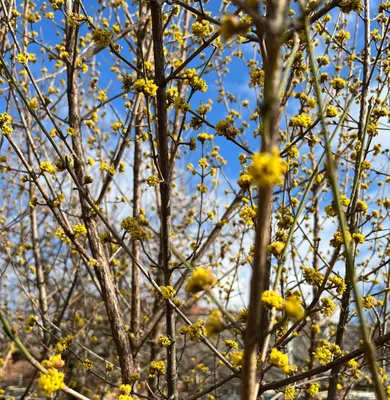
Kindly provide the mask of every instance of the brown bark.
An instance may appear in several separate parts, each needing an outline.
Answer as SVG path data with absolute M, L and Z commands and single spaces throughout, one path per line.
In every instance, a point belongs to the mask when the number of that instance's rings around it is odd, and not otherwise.
M 133 360 L 130 345 L 130 340 L 124 324 L 123 317 L 117 295 L 111 276 L 109 265 L 103 250 L 100 240 L 96 221 L 84 196 L 80 193 L 79 197 L 81 206 L 82 215 L 82 219 L 88 231 L 88 241 L 93 258 L 96 260 L 97 264 L 95 269 L 98 280 L 101 286 L 102 294 L 110 324 L 120 363 L 123 383 L 127 384 L 131 383 L 131 375 L 133 371 Z M 78 184 L 82 186 L 86 175 L 85 166 L 86 165 L 81 132 L 80 110 L 78 84 L 78 74 L 75 66 L 78 29 L 68 25 L 66 31 L 66 48 L 69 54 L 69 59 L 67 62 L 67 92 L 69 119 L 69 126 L 74 129 L 74 135 L 72 138 L 72 145 L 75 156 L 74 163 L 74 168 Z M 74 4 L 73 12 L 78 14 L 78 0 Z M 84 187 L 87 197 L 88 195 L 88 188 Z
M 167 125 L 167 113 L 165 79 L 165 66 L 163 42 L 162 2 L 157 0 L 150 0 L 152 25 L 155 65 L 155 82 L 158 86 L 157 97 L 157 128 L 158 158 L 159 166 L 162 176 L 162 181 L 160 184 L 161 208 L 161 224 L 160 243 L 163 261 L 162 267 L 164 276 L 164 285 L 168 286 L 172 286 L 171 265 L 171 172 L 169 158 L 169 151 Z M 168 398 L 173 399 L 178 399 L 177 382 L 177 371 L 175 334 L 175 313 L 171 305 L 167 300 L 166 305 L 166 329 L 167 335 L 171 340 L 171 345 L 167 347 L 167 374 Z

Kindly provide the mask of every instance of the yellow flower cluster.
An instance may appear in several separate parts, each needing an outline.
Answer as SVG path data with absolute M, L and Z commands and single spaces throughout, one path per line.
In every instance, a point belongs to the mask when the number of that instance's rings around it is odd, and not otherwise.
M 240 177 L 237 181 L 237 183 L 241 188 L 245 190 L 249 189 L 252 183 L 252 176 L 249 174 L 245 172 L 243 173 L 241 173 Z
M 326 108 L 326 116 L 329 117 L 336 117 L 338 116 L 338 112 L 336 108 L 334 106 L 330 105 L 329 104 Z
M 171 342 L 171 340 L 166 336 L 162 337 L 159 337 L 157 340 L 157 342 L 160 346 L 165 347 L 166 347 L 170 346 Z
M 73 228 L 73 233 L 74 233 L 76 238 L 80 236 L 81 235 L 85 235 L 87 234 L 87 230 L 85 226 L 86 225 L 80 224 L 75 224 Z
M 57 344 L 56 349 L 58 353 L 62 353 L 67 350 L 73 339 L 73 337 L 71 336 L 67 336 L 63 338 L 60 338 Z
M 338 345 L 329 343 L 327 340 L 322 340 L 322 345 L 316 349 L 316 350 L 313 354 L 316 359 L 318 360 L 321 365 L 324 365 L 332 361 L 334 357 L 339 357 L 342 355 L 342 351 Z
M 189 85 L 194 89 L 198 90 L 202 92 L 206 92 L 208 87 L 205 80 L 201 79 L 198 75 L 196 71 L 197 70 L 193 68 L 191 69 L 187 69 L 184 74 L 184 83 Z
M 53 392 L 60 390 L 64 388 L 64 373 L 57 370 L 58 369 L 50 368 L 45 374 L 41 373 L 38 382 L 38 388 L 42 390 L 46 397 L 50 397 Z
M 95 28 L 93 32 L 92 37 L 93 40 L 96 45 L 104 47 L 108 47 L 110 45 L 113 32 L 105 28 L 103 29 L 99 28 Z
M 121 223 L 121 228 L 125 230 L 126 232 L 130 233 L 130 239 L 133 240 L 141 240 L 145 238 L 146 236 L 146 232 L 139 224 L 136 218 L 132 217 L 128 217 L 124 219 L 123 219 Z
M 238 343 L 236 341 L 227 339 L 228 340 L 224 340 L 223 343 L 226 346 L 230 349 L 232 349 L 237 350 L 238 348 Z
M 335 309 L 335 305 L 332 299 L 331 299 L 327 297 L 321 299 L 321 313 L 327 316 L 331 316 L 334 313 Z
M 203 290 L 208 290 L 215 284 L 217 280 L 209 268 L 196 267 L 191 276 L 188 280 L 186 284 L 185 289 L 187 293 L 195 293 L 199 292 Z
M 213 337 L 215 336 L 224 330 L 226 326 L 225 325 L 221 312 L 219 310 L 215 310 L 209 315 L 208 320 L 205 325 L 206 333 L 209 336 Z
M 165 375 L 166 371 L 165 370 L 165 362 L 163 361 L 152 361 L 149 366 L 148 371 L 149 377 L 153 377 L 163 375 Z
M 285 247 L 285 243 L 280 241 L 277 241 L 272 243 L 267 247 L 268 251 L 276 257 L 280 256 L 283 252 Z
M 263 152 L 263 153 L 254 154 L 252 158 L 252 164 L 248 167 L 248 172 L 252 179 L 253 183 L 257 184 L 260 187 L 268 187 L 276 185 L 280 183 L 287 169 L 287 165 L 285 161 L 280 158 L 277 148 L 273 148 L 272 154 Z
M 285 311 L 286 315 L 290 317 L 301 319 L 304 315 L 304 310 L 302 306 L 301 294 L 297 291 L 288 295 L 285 300 L 279 295 L 274 291 L 269 290 L 262 293 L 262 302 L 265 308 L 275 308 L 279 311 Z
M 331 276 L 330 278 L 329 276 L 329 281 L 335 285 L 337 293 L 342 294 L 343 294 L 346 289 L 346 284 L 343 278 L 342 278 L 338 276 Z
M 219 121 L 215 126 L 216 132 L 219 135 L 227 137 L 229 139 L 234 139 L 240 131 L 234 125 L 233 121 L 233 117 L 229 115 L 229 116 L 224 119 Z
M 254 67 L 250 72 L 250 82 L 249 86 L 251 87 L 258 86 L 262 87 L 264 84 L 264 76 L 265 74 L 263 69 L 259 67 Z
M 51 164 L 51 163 L 47 161 L 42 161 L 44 162 L 40 162 L 40 169 L 45 172 L 52 174 L 55 174 L 57 170 L 56 171 L 56 167 Z
M 133 86 L 135 90 L 139 93 L 143 93 L 147 96 L 155 97 L 157 93 L 158 87 L 154 82 L 152 79 L 139 79 L 134 82 Z
M 93 366 L 93 362 L 87 358 L 83 362 L 83 366 L 87 371 L 92 370 Z
M 7 113 L 5 112 L 0 114 L 0 127 L 3 135 L 9 135 L 13 132 L 13 128 L 9 125 L 12 123 L 12 117 Z
M 119 393 L 126 396 L 130 395 L 132 389 L 131 385 L 127 384 L 121 384 L 119 387 Z
M 305 128 L 309 127 L 312 123 L 312 119 L 310 115 L 306 114 L 298 114 L 290 119 L 289 125 L 293 127 L 301 127 Z
M 291 400 L 295 399 L 295 388 L 292 386 L 288 386 L 284 389 L 283 393 L 285 398 L 285 400 Z
M 253 206 L 247 206 L 243 207 L 241 211 L 239 213 L 240 218 L 241 218 L 250 226 L 252 226 L 254 224 L 257 214 L 257 208 L 259 208 L 255 205 Z
M 35 315 L 30 315 L 27 320 L 26 323 L 26 332 L 29 333 L 32 331 L 33 327 L 37 324 L 39 320 L 37 316 Z
M 274 291 L 273 291 L 268 290 L 263 292 L 262 297 L 262 302 L 265 308 L 275 308 L 280 311 L 284 309 L 284 302 L 283 298 Z
M 107 171 L 111 176 L 115 175 L 116 171 L 115 167 L 112 165 L 110 165 L 106 162 L 102 162 L 100 166 L 100 170 L 103 171 Z
M 198 342 L 200 338 L 206 334 L 205 326 L 204 325 L 204 321 L 201 319 L 195 323 L 191 325 L 181 327 L 180 332 L 182 334 L 187 336 L 191 341 Z
M 213 140 L 214 136 L 214 135 L 209 134 L 205 133 L 201 133 L 197 135 L 197 140 L 201 142 L 202 143 L 203 143 L 208 140 L 210 141 Z
M 343 89 L 347 84 L 347 83 L 344 79 L 340 78 L 335 78 L 330 81 L 332 88 L 338 91 Z
M 149 177 L 146 180 L 147 183 L 149 187 L 155 186 L 159 183 L 159 179 L 157 175 L 153 175 Z
M 367 309 L 371 309 L 375 307 L 377 305 L 377 301 L 376 300 L 373 296 L 369 295 L 362 298 L 362 303 L 363 307 Z
M 199 19 L 198 21 L 192 24 L 192 33 L 196 36 L 203 39 L 207 38 L 210 34 L 214 32 L 214 26 L 210 24 L 210 22 L 206 20 L 203 20 Z
M 330 240 L 330 245 L 336 248 L 344 244 L 342 232 L 338 231 L 333 234 L 333 239 Z M 348 242 L 349 242 L 352 240 L 352 236 L 351 235 L 347 230 L 346 234 Z
M 324 277 L 319 271 L 318 269 L 310 268 L 302 265 L 301 270 L 302 268 L 304 278 L 307 283 L 311 285 L 316 284 L 320 286 L 322 284 Z
M 288 355 L 281 352 L 275 348 L 272 348 L 272 349 L 269 356 L 269 362 L 272 366 L 273 365 L 287 373 L 288 373 L 289 369 L 289 364 Z
M 314 397 L 318 394 L 320 387 L 320 385 L 318 383 L 314 383 L 310 385 L 306 391 L 307 393 L 310 397 Z
M 176 295 L 176 290 L 171 286 L 160 286 L 161 292 L 161 293 L 164 298 L 171 299 Z
M 342 0 L 338 5 L 338 6 L 342 12 L 347 13 L 351 13 L 349 12 L 354 11 L 358 13 L 362 11 L 364 8 L 363 4 L 362 4 L 361 0 Z
M 69 238 L 66 234 L 62 228 L 58 228 L 55 233 L 55 236 L 59 239 L 66 244 L 70 243 L 70 239 Z

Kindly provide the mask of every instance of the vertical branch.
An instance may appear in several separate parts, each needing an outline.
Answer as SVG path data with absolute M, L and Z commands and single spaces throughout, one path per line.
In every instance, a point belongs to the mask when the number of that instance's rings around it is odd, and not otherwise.
M 152 31 L 154 48 L 155 68 L 155 82 L 158 86 L 157 97 L 157 124 L 158 158 L 160 170 L 162 175 L 162 181 L 160 184 L 161 208 L 161 238 L 160 243 L 163 261 L 162 265 L 164 277 L 164 284 L 168 286 L 172 286 L 171 265 L 171 173 L 169 155 L 168 137 L 167 128 L 167 111 L 165 81 L 165 64 L 163 42 L 162 1 L 158 0 L 151 0 Z M 177 382 L 176 349 L 175 336 L 175 317 L 173 308 L 167 300 L 166 305 L 166 324 L 167 334 L 171 341 L 171 345 L 167 347 L 167 372 L 168 394 L 169 399 L 178 399 Z
M 99 234 L 96 221 L 90 210 L 90 206 L 80 191 L 79 196 L 82 214 L 81 217 L 87 229 L 90 248 L 93 258 L 97 261 L 95 270 L 98 279 L 101 286 L 103 298 L 107 312 L 120 363 L 123 383 L 127 384 L 131 383 L 131 377 L 133 366 L 133 360 L 131 351 L 129 335 L 127 334 L 115 288 L 111 276 L 109 265 L 100 242 Z M 66 49 L 69 55 L 67 62 L 67 94 L 69 118 L 69 125 L 74 131 L 72 138 L 72 145 L 75 156 L 74 163 L 74 168 L 78 185 L 83 186 L 87 196 L 89 195 L 87 187 L 83 184 L 86 173 L 85 167 L 86 163 L 83 146 L 81 127 L 79 92 L 77 79 L 78 75 L 76 67 L 77 51 L 76 53 L 77 43 L 78 27 L 74 27 L 67 23 L 66 30 Z M 77 14 L 79 11 L 79 2 L 76 0 L 73 9 L 73 13 Z M 72 9 L 71 4 L 71 0 L 67 1 L 67 10 L 69 15 Z
M 258 206 L 258 213 L 256 225 L 255 248 L 250 289 L 250 295 L 248 313 L 248 321 L 244 338 L 245 347 L 241 389 L 241 400 L 254 400 L 257 396 L 256 374 L 259 345 L 257 338 L 257 333 L 261 329 L 262 323 L 265 318 L 265 314 L 261 312 L 261 296 L 266 287 L 269 264 L 267 260 L 267 248 L 270 237 L 273 187 L 259 189 Z M 279 56 L 284 28 L 284 22 L 287 0 L 273 0 L 267 2 L 267 11 L 265 27 L 258 27 L 258 32 L 265 31 L 265 42 L 267 59 L 263 60 L 264 66 L 264 78 L 263 133 L 261 147 L 261 151 L 271 153 L 279 132 L 280 104 L 279 91 L 281 76 L 281 60 Z M 259 342 L 266 344 L 263 337 Z
M 370 0 L 365 0 L 364 15 L 363 19 L 364 23 L 363 77 L 362 88 L 362 92 L 360 105 L 358 139 L 362 142 L 360 151 L 355 163 L 354 183 L 351 198 L 351 204 L 349 210 L 350 219 L 349 220 L 349 229 L 351 234 L 356 233 L 358 228 L 358 223 L 357 219 L 356 206 L 360 196 L 361 186 L 361 168 L 360 166 L 364 152 L 364 141 L 366 129 L 368 112 L 368 102 L 370 75 L 371 52 L 370 49 L 371 36 L 370 17 Z M 342 295 L 339 320 L 336 333 L 336 344 L 342 347 L 347 324 L 350 316 L 350 307 L 352 291 L 352 282 L 347 270 L 345 279 L 346 285 L 346 289 Z M 337 366 L 331 370 L 331 377 L 329 381 L 328 400 L 332 399 L 336 396 L 338 377 L 341 366 Z M 352 256 L 353 265 L 355 265 L 355 246 L 353 242 L 350 249 Z
M 162 2 L 158 0 L 151 0 L 150 4 L 152 16 L 153 48 L 154 52 L 155 72 L 155 82 L 158 86 L 157 97 L 157 129 L 158 161 L 163 180 L 160 185 L 161 207 L 161 236 L 160 245 L 162 250 L 164 282 L 165 286 L 172 286 L 171 265 L 171 173 L 169 161 L 169 153 L 167 123 L 167 106 L 165 86 L 165 67 L 163 37 Z M 168 399 L 178 399 L 176 362 L 175 323 L 175 315 L 172 307 L 167 300 L 165 313 L 166 319 L 167 331 L 167 335 L 171 340 L 171 345 L 167 347 L 167 367 Z
M 132 252 L 134 257 L 132 260 L 132 269 L 131 286 L 132 290 L 131 305 L 131 330 L 134 335 L 134 340 L 138 347 L 140 327 L 141 301 L 140 271 L 136 263 L 140 261 L 140 243 L 137 239 L 132 242 Z M 143 113 L 139 112 L 139 107 L 133 111 L 137 113 L 135 120 L 135 135 L 134 148 L 133 171 L 133 216 L 136 220 L 139 216 L 141 208 L 141 175 L 142 153 L 142 130 L 141 126 L 143 118 Z M 137 35 L 137 68 L 142 71 L 143 50 L 145 35 L 145 28 L 142 23 L 139 27 Z M 147 4 L 139 1 L 139 15 L 145 15 L 147 10 Z M 143 77 L 138 72 L 138 79 Z
M 37 211 L 35 207 L 33 208 L 30 207 L 29 218 L 30 216 L 31 230 L 31 235 L 32 247 L 36 272 L 36 279 L 38 291 L 40 314 L 41 312 L 43 326 L 48 330 L 47 318 L 48 308 L 46 284 L 45 279 L 45 274 L 42 261 L 38 232 Z M 32 130 L 32 118 L 26 107 L 24 107 L 25 111 L 25 127 L 31 134 Z M 28 160 L 30 165 L 34 165 L 33 158 L 32 142 L 27 141 Z M 29 184 L 29 193 L 30 199 L 34 197 L 36 191 L 35 184 L 30 181 Z M 43 333 L 44 343 L 48 344 L 50 338 L 46 329 Z M 24 33 L 27 38 L 28 35 L 28 24 L 27 19 L 25 19 L 24 26 Z M 25 3 L 24 13 L 27 14 L 29 10 L 29 3 Z M 23 42 L 23 51 L 27 52 L 27 47 L 25 42 Z M 27 87 L 27 77 L 24 81 Z

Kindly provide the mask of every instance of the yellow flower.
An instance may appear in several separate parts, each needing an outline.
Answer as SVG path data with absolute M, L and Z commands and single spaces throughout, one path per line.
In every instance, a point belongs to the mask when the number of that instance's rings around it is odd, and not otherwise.
M 148 177 L 146 181 L 149 187 L 151 187 L 157 185 L 159 181 L 159 179 L 157 175 L 153 175 L 149 177 Z
M 26 53 L 19 53 L 16 57 L 16 59 L 18 63 L 23 65 L 27 65 L 27 64 L 29 60 L 29 55 Z
M 287 354 L 285 354 L 281 352 L 275 348 L 272 348 L 272 349 L 269 356 L 269 362 L 270 364 L 275 366 L 280 369 L 284 370 L 288 368 L 288 363 L 289 363 Z
M 204 321 L 201 319 L 195 323 L 191 325 L 181 327 L 180 332 L 182 335 L 186 335 L 191 341 L 198 342 L 201 336 L 206 334 L 205 328 L 204 325 Z
M 133 217 L 128 217 L 124 219 L 123 219 L 121 223 L 121 228 L 125 230 L 127 232 L 131 234 L 130 239 L 133 240 L 140 240 L 145 238 L 146 236 L 146 231 L 140 226 L 139 225 L 138 221 Z
M 276 185 L 280 183 L 287 169 L 287 165 L 285 161 L 281 159 L 276 148 L 274 148 L 272 154 L 268 153 L 262 153 L 254 154 L 252 158 L 252 164 L 248 167 L 248 172 L 252 179 L 252 181 L 260 187 L 268 187 Z
M 333 106 L 332 105 L 328 105 L 326 108 L 326 116 L 329 117 L 337 117 L 338 115 L 337 109 Z
M 257 214 L 257 208 L 258 208 L 255 204 L 252 208 L 252 206 L 247 206 L 243 207 L 241 211 L 239 213 L 240 218 L 241 218 L 250 226 L 252 226 L 254 224 Z
M 343 89 L 346 85 L 347 83 L 344 79 L 340 78 L 335 78 L 330 81 L 331 85 L 334 89 L 338 91 Z
M 157 342 L 160 346 L 165 347 L 166 347 L 170 346 L 171 342 L 171 340 L 166 336 L 162 337 L 159 337 L 157 340 Z
M 237 350 L 238 348 L 238 343 L 236 341 L 227 339 L 228 340 L 224 340 L 223 343 L 226 346 L 230 349 L 232 349 Z
M 312 383 L 306 391 L 307 393 L 310 397 L 315 397 L 316 394 L 318 394 L 320 386 L 319 384 L 315 383 L 313 385 Z
M 7 113 L 5 112 L 0 114 L 0 127 L 3 135 L 9 135 L 13 132 L 13 128 L 9 125 L 12 123 L 12 117 Z
M 250 85 L 248 85 L 252 87 L 255 86 L 263 86 L 264 84 L 264 71 L 262 68 L 256 67 L 257 68 L 253 68 L 250 72 Z
M 346 285 L 344 279 L 340 277 L 336 276 L 331 276 L 329 279 L 330 282 L 334 284 L 337 288 L 336 290 L 338 294 L 343 294 L 346 289 Z
M 364 234 L 358 233 L 353 233 L 352 235 L 353 241 L 357 244 L 363 244 L 365 242 L 365 238 Z
M 176 295 L 176 290 L 171 286 L 160 286 L 161 292 L 161 293 L 164 298 L 171 299 Z
M 240 176 L 240 177 L 237 182 L 238 185 L 243 189 L 249 189 L 252 182 L 252 177 L 250 174 L 246 173 L 242 173 Z
M 148 96 L 155 97 L 157 93 L 158 87 L 154 82 L 152 79 L 139 79 L 134 82 L 133 86 L 134 88 L 138 93 L 142 93 Z
M 330 298 L 326 297 L 321 299 L 321 304 L 322 308 L 321 309 L 321 313 L 327 316 L 331 316 L 334 312 L 335 308 L 334 302 Z
M 165 370 L 165 362 L 163 361 L 152 361 L 149 366 L 148 371 L 150 377 L 152 377 L 160 375 L 165 375 L 166 371 Z
M 287 386 L 284 390 L 283 392 L 285 399 L 286 400 L 291 400 L 295 399 L 295 388 L 291 386 Z
M 35 315 L 30 315 L 27 320 L 26 323 L 26 332 L 29 333 L 32 331 L 33 327 L 37 324 L 39 320 L 37 316 Z
M 81 235 L 85 235 L 87 234 L 87 230 L 85 226 L 86 225 L 81 224 L 77 224 L 73 227 L 73 231 L 76 237 L 79 237 Z
M 223 19 L 222 23 L 220 27 L 220 32 L 222 36 L 225 41 L 231 37 L 236 34 L 240 35 L 244 35 L 249 32 L 250 26 L 250 21 L 244 18 L 241 21 L 238 16 L 230 15 L 225 15 Z
M 222 332 L 225 328 L 224 320 L 222 319 L 222 315 L 220 311 L 216 310 L 212 312 L 212 313 L 208 318 L 208 320 L 205 325 L 207 335 L 213 337 Z
M 104 47 L 108 47 L 110 45 L 113 32 L 109 31 L 106 29 L 97 28 L 93 31 L 92 38 L 93 40 L 96 45 Z
M 185 78 L 184 83 L 189 85 L 198 90 L 205 93 L 208 87 L 205 81 L 199 77 L 197 73 L 195 68 L 191 68 L 193 69 L 186 69 L 183 77 Z
M 278 241 L 271 243 L 268 247 L 268 251 L 274 255 L 276 257 L 281 255 L 282 254 L 285 247 L 285 243 Z
M 327 346 L 323 345 L 323 346 L 318 347 L 314 353 L 313 352 L 314 357 L 318 360 L 321 365 L 324 365 L 332 361 L 333 354 L 332 353 Z
M 268 290 L 263 292 L 262 297 L 262 302 L 265 308 L 271 308 L 275 307 L 276 309 L 280 311 L 284 309 L 284 302 L 283 298 L 274 291 L 273 291 Z
M 240 367 L 243 365 L 244 353 L 244 351 L 242 350 L 238 352 L 234 352 L 230 353 L 230 354 L 232 365 L 239 368 Z
M 212 274 L 211 270 L 207 268 L 197 267 L 193 272 L 191 278 L 187 282 L 185 289 L 187 293 L 196 293 L 201 291 L 210 289 L 216 282 L 216 277 Z
M 375 307 L 377 304 L 377 303 L 376 299 L 372 296 L 367 296 L 362 298 L 363 307 L 367 309 L 371 309 Z
M 40 162 L 40 166 L 41 170 L 47 172 L 51 174 L 55 174 L 56 170 L 55 166 L 53 166 L 50 162 L 46 161 L 42 161 L 44 162 Z
M 214 30 L 214 26 L 210 24 L 210 22 L 206 20 L 198 20 L 198 21 L 192 24 L 192 32 L 194 35 L 203 39 L 207 38 Z
M 44 374 L 41 373 L 38 383 L 38 388 L 42 390 L 46 397 L 50 397 L 53 392 L 60 390 L 64 388 L 64 373 L 60 372 L 56 369 L 51 368 Z
M 301 297 L 295 294 L 290 294 L 286 299 L 284 307 L 285 309 L 286 315 L 293 318 L 302 319 L 305 313 L 303 308 L 302 306 L 302 302 Z
M 310 126 L 312 122 L 312 119 L 310 115 L 306 114 L 300 114 L 291 118 L 289 125 L 295 127 L 301 127 L 306 128 Z
M 126 396 L 130 395 L 132 389 L 131 385 L 127 384 L 123 384 L 119 386 L 119 393 Z
M 344 243 L 343 238 L 342 232 L 338 231 L 333 234 L 333 238 L 330 242 L 330 245 L 334 247 L 336 247 L 340 246 Z M 351 235 L 347 230 L 346 234 L 348 242 L 349 242 L 352 240 L 352 236 Z
M 93 362 L 91 360 L 87 359 L 85 359 L 83 363 L 84 368 L 88 371 L 92 369 L 93 367 Z

